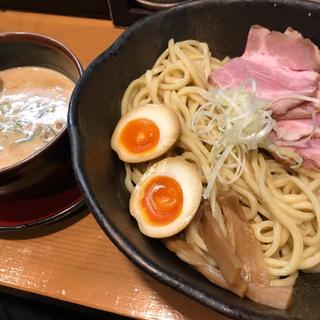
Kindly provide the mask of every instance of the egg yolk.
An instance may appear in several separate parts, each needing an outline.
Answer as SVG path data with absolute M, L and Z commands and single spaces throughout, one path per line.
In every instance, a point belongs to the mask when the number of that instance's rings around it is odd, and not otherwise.
M 145 184 L 142 200 L 142 204 L 143 210 L 146 216 L 150 223 L 157 225 L 165 225 L 170 223 L 176 219 L 181 212 L 183 203 L 183 193 L 180 184 L 174 179 L 168 176 L 154 176 Z
M 133 153 L 143 153 L 152 149 L 158 144 L 160 133 L 159 129 L 156 124 L 152 121 L 148 119 L 144 119 L 136 119 L 128 122 L 124 127 L 121 132 L 120 137 L 120 141 L 123 146 L 129 151 Z

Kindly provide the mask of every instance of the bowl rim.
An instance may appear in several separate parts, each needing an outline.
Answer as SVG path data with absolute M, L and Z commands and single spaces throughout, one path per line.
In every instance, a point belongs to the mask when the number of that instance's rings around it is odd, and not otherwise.
M 40 46 L 50 46 L 64 53 L 72 62 L 76 68 L 79 75 L 78 81 L 81 77 L 84 71 L 84 70 L 80 61 L 73 51 L 66 45 L 62 42 L 49 36 L 38 33 L 21 31 L 13 32 L 0 32 L 0 47 L 2 43 L 13 43 L 26 42 L 33 43 Z M 33 153 L 27 157 L 6 167 L 0 168 L 0 175 L 7 174 L 13 171 L 18 170 L 34 160 L 36 158 L 47 152 L 47 151 L 51 146 L 56 144 L 66 135 L 68 131 L 68 127 L 67 122 L 61 131 L 57 135 L 56 137 L 37 151 Z M 68 109 L 70 108 L 70 100 L 69 102 Z M 75 84 L 76 87 L 76 81 Z
M 91 188 L 82 168 L 82 149 L 79 126 L 79 119 L 75 116 L 78 108 L 80 94 L 86 81 L 104 60 L 114 57 L 116 53 L 131 33 L 140 28 L 149 20 L 153 20 L 172 12 L 195 6 L 212 2 L 232 4 L 233 3 L 269 3 L 275 5 L 294 5 L 303 8 L 307 8 L 314 12 L 320 8 L 320 3 L 315 0 L 206 0 L 196 1 L 192 0 L 187 0 L 186 2 L 165 10 L 156 12 L 151 15 L 143 17 L 128 28 L 105 50 L 92 61 L 87 68 L 75 88 L 71 97 L 68 118 L 68 124 L 70 136 L 72 164 L 79 187 L 89 208 L 99 225 L 106 235 L 125 256 L 138 267 L 152 277 L 169 287 L 199 303 L 216 311 L 228 317 L 239 319 L 287 320 L 288 318 L 279 314 L 266 314 L 262 311 L 250 310 L 246 307 L 237 305 L 230 305 L 225 301 L 218 297 L 210 297 L 186 283 L 181 284 L 174 276 L 174 274 L 165 272 L 164 270 L 154 265 L 152 261 L 142 255 L 138 249 L 131 245 L 118 229 L 108 218 L 107 211 L 104 215 L 104 210 L 99 206 L 99 202 Z M 223 291 L 225 289 L 213 284 Z

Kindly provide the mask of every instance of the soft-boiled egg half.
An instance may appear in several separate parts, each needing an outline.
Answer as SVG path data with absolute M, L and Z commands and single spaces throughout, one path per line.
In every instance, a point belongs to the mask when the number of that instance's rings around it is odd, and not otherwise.
M 158 157 L 168 151 L 176 141 L 180 133 L 180 127 L 178 118 L 174 111 L 164 105 L 148 104 L 134 109 L 121 117 L 113 133 L 111 140 L 111 146 L 114 151 L 116 151 L 120 159 L 125 162 L 134 163 L 147 161 Z
M 148 169 L 139 182 L 135 187 L 130 199 L 130 212 L 135 218 L 142 233 L 150 237 L 157 238 L 162 238 L 171 236 L 181 231 L 187 226 L 194 216 L 200 204 L 202 195 L 202 186 L 201 177 L 195 166 L 180 157 L 170 157 L 156 163 Z

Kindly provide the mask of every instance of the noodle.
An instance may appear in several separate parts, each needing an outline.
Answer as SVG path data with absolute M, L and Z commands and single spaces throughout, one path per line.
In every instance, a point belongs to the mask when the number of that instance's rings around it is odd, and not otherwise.
M 133 109 L 148 103 L 163 104 L 173 109 L 177 114 L 182 132 L 175 149 L 169 154 L 179 154 L 186 160 L 196 165 L 202 177 L 204 188 L 210 183 L 214 182 L 213 188 L 209 196 L 212 212 L 225 236 L 227 231 L 223 214 L 215 200 L 215 195 L 221 183 L 225 184 L 239 195 L 245 213 L 263 250 L 266 264 L 269 270 L 271 286 L 290 286 L 295 283 L 299 270 L 314 271 L 320 263 L 320 206 L 319 202 L 320 174 L 303 168 L 289 169 L 280 163 L 257 151 L 247 151 L 241 148 L 233 148 L 223 161 L 218 179 L 210 180 L 212 165 L 217 151 L 210 142 L 217 138 L 217 124 L 213 118 L 222 114 L 220 109 L 207 105 L 203 93 L 208 87 L 207 79 L 210 72 L 219 68 L 228 61 L 228 57 L 222 61 L 212 57 L 207 44 L 192 40 L 177 42 L 170 40 L 167 49 L 160 55 L 153 68 L 131 83 L 124 94 L 121 105 L 122 115 Z M 208 265 L 207 270 L 216 266 L 215 261 L 208 255 L 206 246 L 199 232 L 199 220 L 196 216 L 182 234 L 194 251 L 201 255 Z M 126 174 L 125 185 L 131 193 L 149 164 L 135 165 L 125 163 Z M 188 261 L 188 256 L 183 256 L 183 260 L 192 264 L 193 260 Z M 244 169 L 239 171 L 239 164 Z M 201 117 L 199 111 L 203 111 Z

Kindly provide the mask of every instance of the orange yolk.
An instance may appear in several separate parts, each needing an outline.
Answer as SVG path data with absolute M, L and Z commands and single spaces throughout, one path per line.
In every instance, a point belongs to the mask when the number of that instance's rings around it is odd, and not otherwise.
M 144 119 L 136 119 L 128 122 L 124 127 L 120 135 L 120 141 L 125 148 L 132 153 L 143 153 L 151 150 L 158 144 L 160 133 L 159 129 L 156 124 L 152 121 L 148 119 Z
M 183 193 L 181 187 L 178 182 L 174 179 L 170 177 L 166 176 L 154 176 L 147 182 L 143 189 L 143 196 L 141 200 L 143 210 L 146 216 L 150 223 L 157 225 L 165 225 L 170 223 L 176 219 L 181 212 L 183 203 Z

